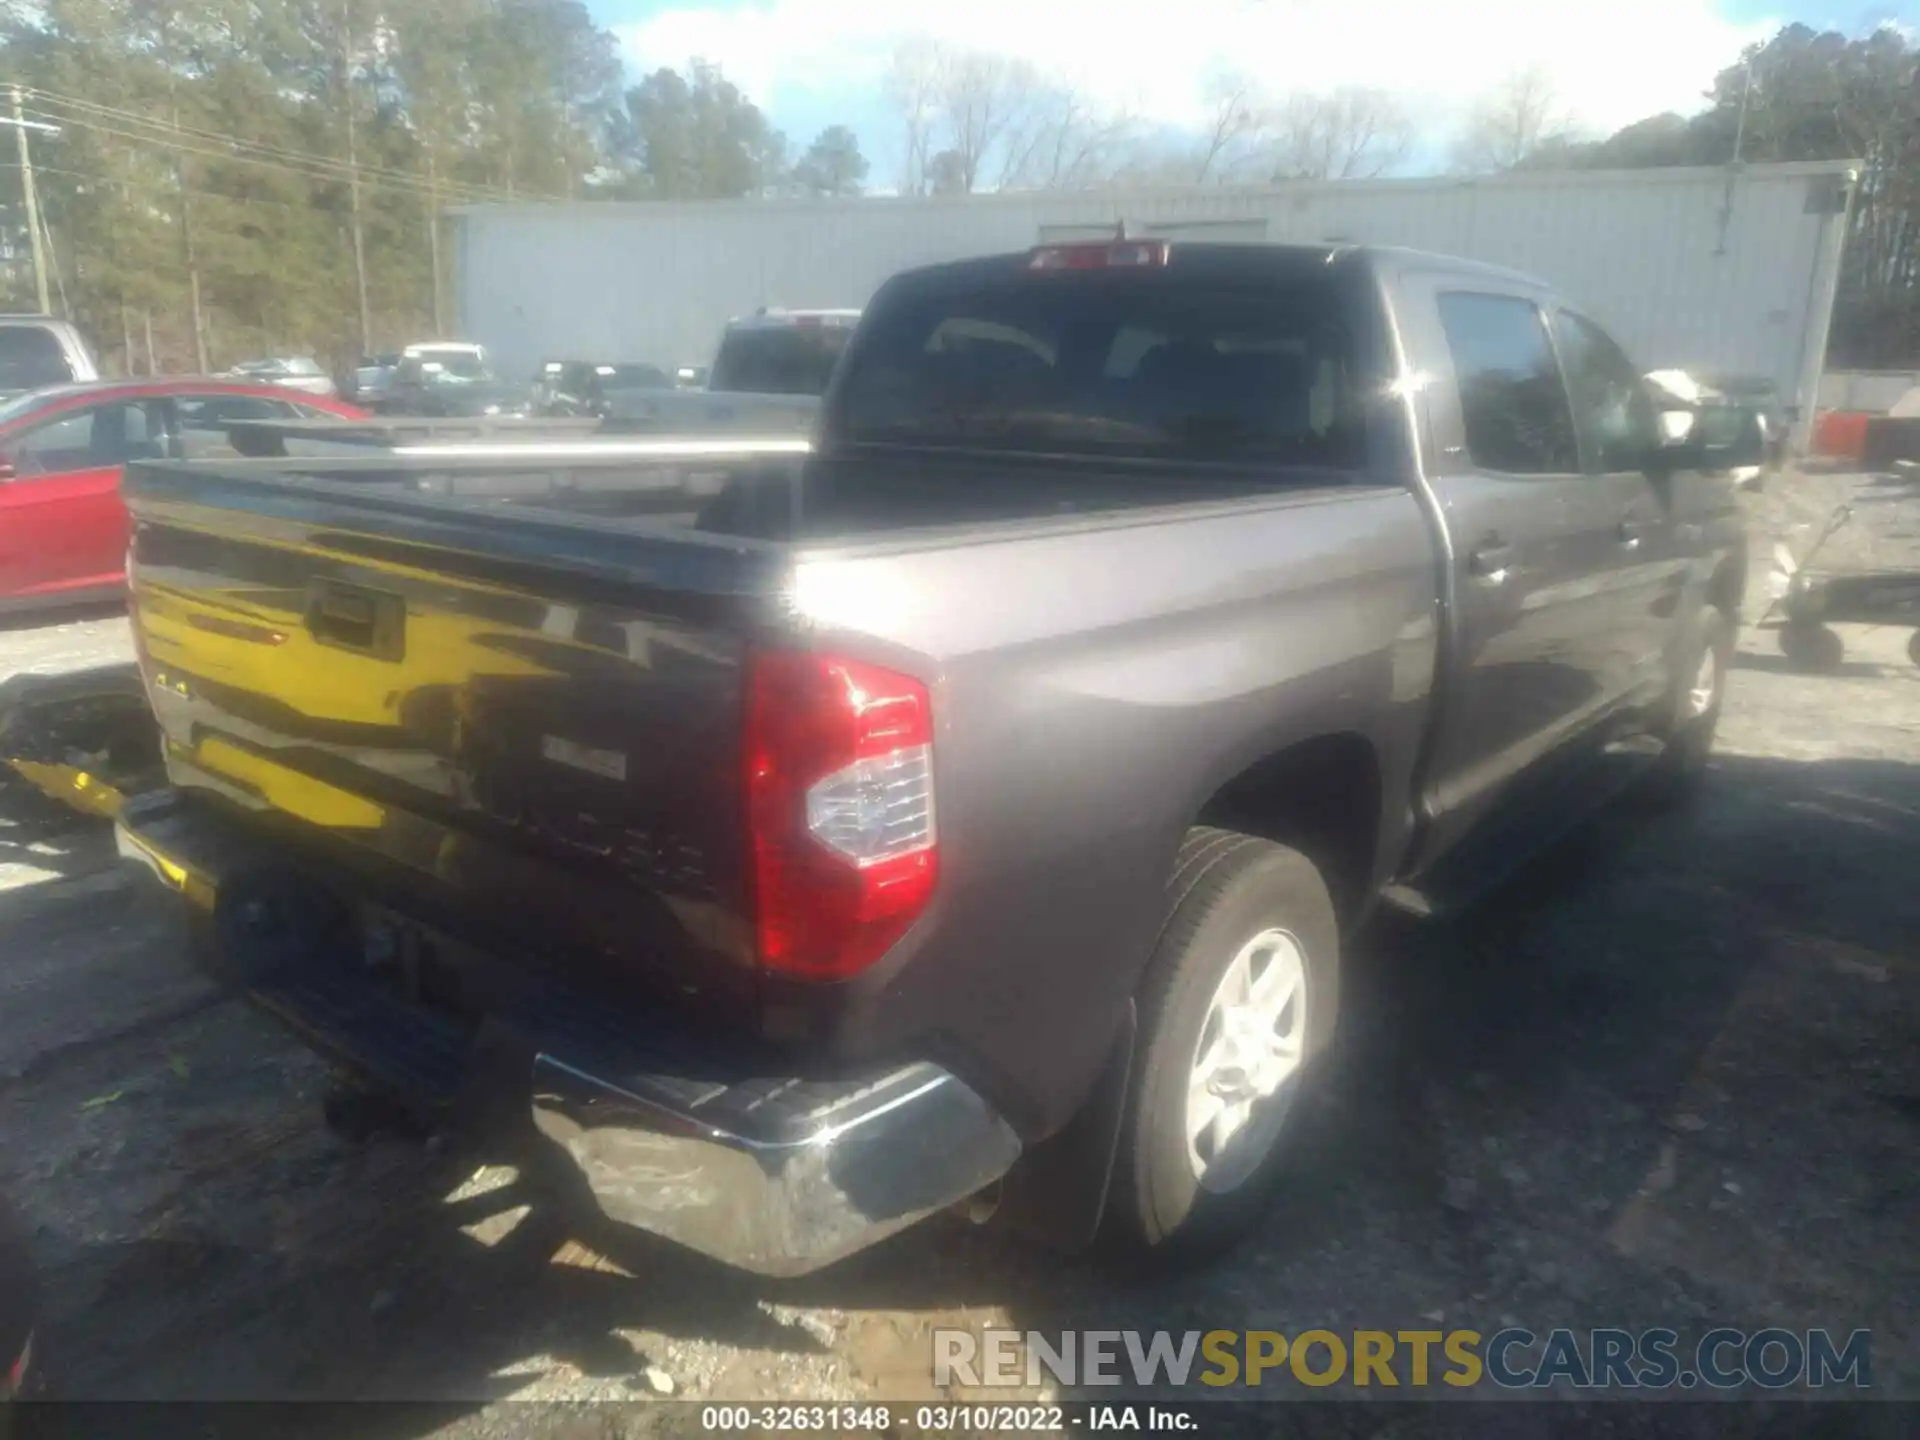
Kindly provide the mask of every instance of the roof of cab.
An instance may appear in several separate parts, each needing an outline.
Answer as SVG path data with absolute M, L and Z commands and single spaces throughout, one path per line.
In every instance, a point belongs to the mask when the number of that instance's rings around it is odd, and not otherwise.
M 859 319 L 861 312 L 858 308 L 793 309 L 772 307 L 763 307 L 752 314 L 735 317 L 728 321 L 728 329 L 761 329 L 784 328 L 807 323 L 824 323 L 832 325 L 851 325 Z
M 1280 243 L 1256 242 L 1191 242 L 1169 237 L 1167 243 L 1168 267 L 1189 272 L 1198 271 L 1223 280 L 1252 280 L 1277 274 L 1304 275 L 1313 269 L 1337 265 L 1357 265 L 1387 276 L 1422 271 L 1477 277 L 1489 283 L 1531 290 L 1551 289 L 1546 282 L 1534 276 L 1477 261 L 1409 248 L 1367 245 L 1338 240 Z M 1130 237 L 1124 242 L 1076 241 L 915 268 L 901 273 L 909 276 L 945 278 L 961 284 L 1011 270 L 1024 270 L 1036 251 L 1113 243 L 1139 243 L 1162 237 Z

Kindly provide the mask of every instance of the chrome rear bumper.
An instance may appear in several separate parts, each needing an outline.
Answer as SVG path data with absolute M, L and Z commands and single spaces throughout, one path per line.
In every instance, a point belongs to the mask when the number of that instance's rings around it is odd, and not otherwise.
M 248 994 L 330 1056 L 421 1103 L 458 1113 L 466 1087 L 483 1084 L 479 1072 L 508 1055 L 513 1074 L 487 1073 L 484 1085 L 497 1098 L 501 1083 L 530 1108 L 534 1127 L 566 1156 L 604 1214 L 736 1267 L 777 1277 L 805 1273 L 845 1257 L 992 1184 L 1010 1168 L 1022 1148 L 1012 1129 L 974 1090 L 940 1067 L 920 1061 L 830 1080 L 737 1072 L 687 1062 L 684 1036 L 657 1048 L 648 1043 L 646 1017 L 612 1017 L 571 997 L 546 997 L 483 1018 L 484 1046 L 473 1032 L 375 987 L 350 964 L 252 975 L 242 982 Z M 171 791 L 131 801 L 115 823 L 120 852 L 209 916 L 242 867 L 261 864 L 260 844 L 225 818 Z

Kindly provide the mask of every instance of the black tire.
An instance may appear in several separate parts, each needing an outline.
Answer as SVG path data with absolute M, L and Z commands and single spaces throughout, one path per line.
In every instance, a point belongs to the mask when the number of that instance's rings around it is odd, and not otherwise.
M 1298 850 L 1214 828 L 1190 830 L 1175 865 L 1169 913 L 1139 995 L 1140 1037 L 1106 1219 L 1108 1247 L 1133 1260 L 1201 1260 L 1217 1254 L 1238 1239 L 1258 1216 L 1297 1121 L 1301 1094 L 1334 1031 L 1339 995 L 1339 933 L 1330 891 L 1313 863 Z M 1248 1172 L 1229 1188 L 1209 1188 L 1196 1172 L 1186 1124 L 1188 1084 L 1218 985 L 1246 943 L 1268 930 L 1282 930 L 1298 945 L 1306 998 L 1300 1066 L 1271 1099 L 1257 1103 L 1247 1134 L 1277 1123 L 1277 1131 L 1236 1154 L 1222 1169 Z
M 1838 670 L 1844 660 L 1845 646 L 1840 636 L 1830 628 L 1817 622 L 1799 621 L 1783 626 L 1779 633 L 1779 643 L 1782 653 L 1797 670 L 1812 674 L 1827 674 Z
M 1920 666 L 1920 629 L 1916 629 L 1910 637 L 1907 648 L 1907 653 L 1910 660 L 1915 666 Z
M 1703 608 L 1674 673 L 1673 688 L 1664 705 L 1665 715 L 1658 729 L 1666 747 L 1644 786 L 1644 796 L 1657 807 L 1677 803 L 1691 797 L 1705 773 L 1713 747 L 1734 649 L 1734 628 L 1730 615 L 1715 606 Z M 1711 656 L 1710 687 L 1700 684 L 1709 672 L 1702 668 Z M 1698 690 L 1710 689 L 1703 705 Z

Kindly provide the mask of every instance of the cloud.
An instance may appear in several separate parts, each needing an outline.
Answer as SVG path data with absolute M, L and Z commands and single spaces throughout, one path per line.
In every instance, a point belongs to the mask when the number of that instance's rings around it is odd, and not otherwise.
M 628 61 L 639 69 L 682 65 L 695 56 L 716 62 L 755 102 L 777 114 L 791 107 L 868 101 L 881 82 L 896 43 L 913 35 L 1021 56 L 1104 104 L 1168 126 L 1196 127 L 1205 115 L 1205 79 L 1224 66 L 1245 72 L 1278 94 L 1362 84 L 1397 92 L 1414 112 L 1444 123 L 1517 69 L 1539 66 L 1550 76 L 1561 104 L 1578 126 L 1600 134 L 1661 110 L 1697 110 L 1717 71 L 1735 61 L 1744 43 L 1770 35 L 1778 22 L 1733 23 L 1712 0 L 1616 0 L 1578 7 L 1530 0 L 1130 0 L 747 0 L 732 9 L 677 7 L 617 29 Z

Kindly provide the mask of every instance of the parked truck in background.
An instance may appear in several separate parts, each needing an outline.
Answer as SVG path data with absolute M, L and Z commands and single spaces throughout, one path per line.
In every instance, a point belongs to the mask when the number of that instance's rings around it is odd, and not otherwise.
M 100 372 L 92 349 L 73 324 L 44 315 L 0 315 L 0 401 L 5 401 L 44 387 L 97 380 Z
M 670 390 L 631 391 L 611 396 L 603 412 L 623 430 L 672 434 L 804 434 L 815 424 L 820 403 L 860 316 L 858 310 L 805 310 L 767 309 L 729 322 L 701 387 Z
M 444 418 L 525 418 L 534 414 L 537 398 L 535 387 L 503 379 L 495 371 L 485 348 L 474 343 L 433 341 L 406 346 L 389 378 L 364 401 L 376 414 Z
M 622 445 L 562 462 L 493 457 L 138 465 L 130 478 L 136 630 L 173 785 L 122 811 L 121 850 L 183 896 L 220 971 L 379 1088 L 430 1114 L 518 1116 L 616 1219 L 767 1274 L 811 1270 L 963 1200 L 1068 1246 L 1098 1237 L 1154 1257 L 1206 1255 L 1244 1231 L 1286 1169 L 1288 1128 L 1335 1035 L 1346 942 L 1378 905 L 1445 915 L 1626 788 L 1672 801 L 1699 781 L 1712 743 L 1746 574 L 1743 530 L 1727 470 L 1750 461 L 1757 430 L 1715 410 L 1666 431 L 1638 368 L 1579 308 L 1527 276 L 1410 251 L 1125 242 L 1065 246 L 902 273 L 875 297 L 839 363 L 812 443 Z M 333 657 L 332 683 L 318 696 L 286 667 L 288 635 Z

